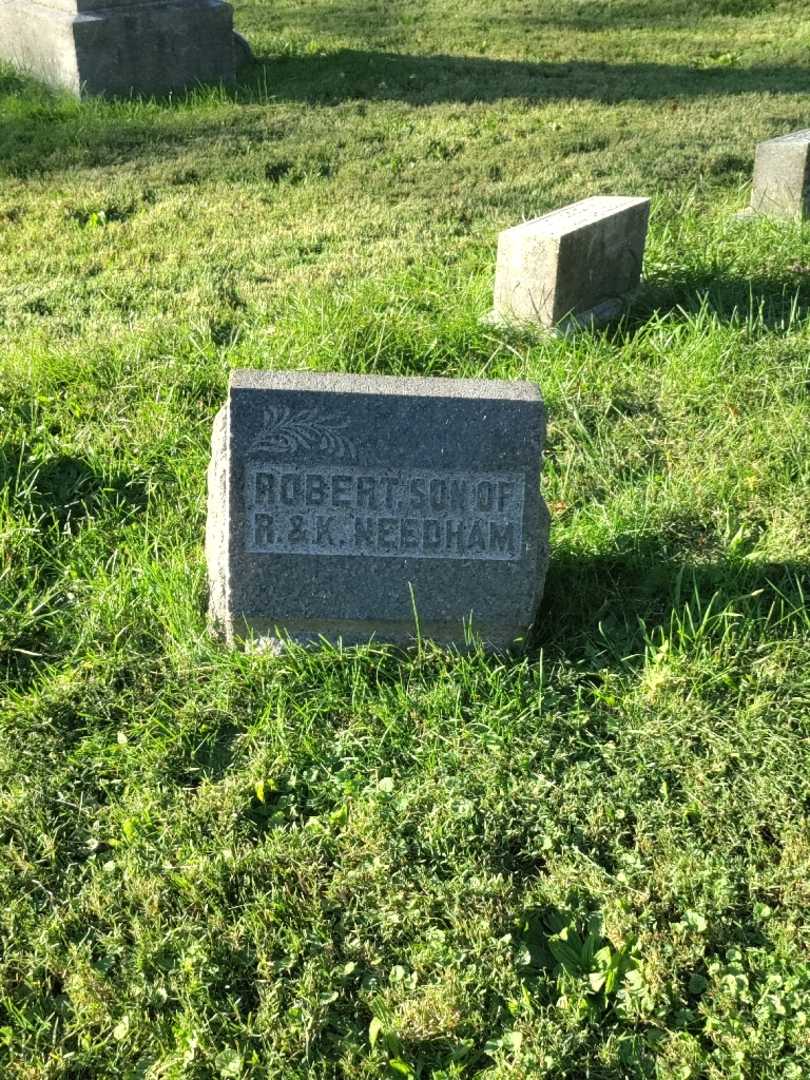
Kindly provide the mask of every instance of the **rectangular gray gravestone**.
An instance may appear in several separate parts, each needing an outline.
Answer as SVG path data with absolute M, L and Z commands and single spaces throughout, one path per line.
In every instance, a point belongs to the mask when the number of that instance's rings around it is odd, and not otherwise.
M 531 383 L 256 371 L 242 370 L 231 374 L 227 402 L 215 418 L 208 481 L 207 556 L 212 620 L 230 642 L 251 635 L 272 648 L 285 634 L 305 644 L 323 638 L 348 644 L 373 640 L 407 644 L 416 638 L 415 608 L 423 638 L 464 646 L 466 625 L 490 647 L 507 647 L 532 627 L 541 595 L 548 556 L 548 515 L 540 494 L 540 468 L 545 426 L 542 398 Z
M 499 234 L 493 310 L 486 319 L 495 324 L 518 324 L 565 331 L 591 325 L 600 325 L 620 314 L 625 299 L 639 284 L 649 216 L 650 199 L 634 197 L 594 196 L 504 231 Z
M 0 57 L 52 85 L 69 90 L 75 94 L 157 94 L 188 87 L 201 82 L 232 81 L 235 69 L 235 54 L 232 6 L 219 0 L 13 0 L 0 0 Z
M 810 217 L 810 128 L 766 141 L 757 144 L 750 207 L 751 213 L 799 222 Z

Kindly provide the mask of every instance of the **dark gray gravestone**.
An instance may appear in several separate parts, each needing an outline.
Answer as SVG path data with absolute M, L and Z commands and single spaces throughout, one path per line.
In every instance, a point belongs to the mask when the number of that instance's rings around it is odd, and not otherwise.
M 203 83 L 233 80 L 237 55 L 233 32 L 233 14 L 231 6 L 221 0 L 0 0 L 0 56 L 47 82 L 78 94 L 155 94 Z
M 650 201 L 641 197 L 594 196 L 508 229 L 499 234 L 493 310 L 486 320 L 494 324 L 531 326 L 561 332 L 604 323 L 621 313 L 626 299 L 639 285 L 647 231 Z
M 415 609 L 422 636 L 448 644 L 465 644 L 465 625 L 492 647 L 505 647 L 526 634 L 535 619 L 548 559 L 548 515 L 539 493 L 545 414 L 539 390 L 531 383 L 245 371 L 232 374 L 227 402 L 215 419 L 208 479 L 207 555 L 212 619 L 230 641 L 250 635 L 271 646 L 286 635 L 304 643 L 324 638 L 349 644 L 373 639 L 404 644 L 415 640 Z
M 750 208 L 750 213 L 796 221 L 800 221 L 810 217 L 810 129 L 761 142 L 757 145 Z

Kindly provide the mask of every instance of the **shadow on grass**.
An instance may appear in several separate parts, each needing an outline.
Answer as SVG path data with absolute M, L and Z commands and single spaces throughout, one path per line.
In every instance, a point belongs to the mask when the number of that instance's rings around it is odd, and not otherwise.
M 630 537 L 618 541 L 615 553 L 589 556 L 575 551 L 558 550 L 553 553 L 543 603 L 530 651 L 551 647 L 572 661 L 592 658 L 595 653 L 621 660 L 622 668 L 643 663 L 644 644 L 657 627 L 668 629 L 687 603 L 695 610 L 706 611 L 711 602 L 714 612 L 733 609 L 742 603 L 750 616 L 764 619 L 781 596 L 788 608 L 802 610 L 810 583 L 810 563 L 802 561 L 759 563 L 746 560 L 743 553 L 735 560 L 719 561 L 692 559 L 671 550 L 660 537 L 641 541 Z M 685 522 L 682 527 L 693 532 L 687 539 L 693 552 L 712 543 L 697 524 Z
M 770 329 L 786 328 L 810 314 L 810 267 L 798 265 L 784 267 L 781 273 L 747 278 L 719 267 L 708 267 L 699 271 L 669 277 L 656 277 L 646 280 L 629 308 L 625 320 L 614 329 L 606 332 L 619 341 L 635 335 L 652 317 L 679 311 L 696 312 L 705 306 L 720 318 L 726 320 L 735 318 L 753 321 Z
M 175 157 L 184 147 L 198 139 L 215 139 L 215 131 L 191 118 L 187 106 L 181 111 L 174 106 L 184 96 L 155 103 L 92 100 L 81 102 L 69 95 L 41 85 L 31 78 L 8 71 L 0 71 L 0 175 L 25 178 L 77 167 L 89 168 L 123 164 L 142 156 L 158 160 Z M 0 202 L 0 225 L 4 224 L 4 207 Z
M 797 265 L 785 268 L 781 274 L 748 278 L 717 268 L 665 278 L 660 276 L 644 281 L 637 294 L 628 305 L 622 318 L 595 332 L 620 346 L 632 340 L 653 320 L 675 313 L 697 315 L 703 308 L 723 322 L 749 323 L 772 330 L 788 330 L 810 315 L 810 267 Z M 537 342 L 537 332 L 516 327 L 499 331 L 501 337 L 510 338 L 530 346 Z
M 585 99 L 605 104 L 761 93 L 804 93 L 810 68 L 769 65 L 746 67 L 723 66 L 702 68 L 680 64 L 642 63 L 612 63 L 592 61 L 546 62 L 513 61 L 470 56 L 422 55 L 343 49 L 313 56 L 273 57 L 255 61 L 231 92 L 238 101 L 295 101 L 332 105 L 350 100 L 369 101 L 402 101 L 413 105 L 489 103 L 513 99 L 536 103 Z
M 327 105 L 395 101 L 416 107 L 445 103 L 468 104 L 515 100 L 538 105 L 559 101 L 588 100 L 604 104 L 766 93 L 804 93 L 810 77 L 810 68 L 777 66 L 699 68 L 679 64 L 580 62 L 545 63 L 500 60 L 469 56 L 417 55 L 344 49 L 312 56 L 274 56 L 246 65 L 234 87 L 211 89 L 210 95 L 242 105 L 293 103 Z M 88 167 L 115 164 L 147 152 L 150 157 L 172 156 L 181 145 L 222 136 L 221 122 L 201 122 L 187 109 L 195 94 L 205 103 L 205 89 L 158 100 L 147 106 L 142 102 L 77 102 L 63 94 L 53 93 L 20 75 L 0 73 L 0 174 L 27 176 L 77 165 Z M 784 128 L 800 124 L 801 116 L 781 118 Z
M 10 604 L 4 618 L 0 617 L 0 678 L 16 682 L 21 688 L 35 677 L 43 658 L 57 659 L 59 632 L 54 630 L 49 614 L 52 602 L 44 599 L 62 572 L 55 555 L 78 525 L 110 510 L 126 514 L 143 512 L 147 504 L 148 494 L 146 482 L 126 472 L 101 473 L 82 457 L 59 453 L 40 462 L 29 460 L 29 450 L 23 445 L 13 445 L 0 449 L 0 489 L 9 490 L 12 515 L 21 512 L 38 538 L 37 546 L 41 549 L 36 568 L 10 564 L 14 576 L 3 583 Z M 37 603 L 32 599 L 28 613 L 22 598 L 32 589 L 36 592 Z
M 23 446 L 13 446 L 0 452 L 0 484 L 15 483 L 35 516 L 50 515 L 61 527 L 69 520 L 75 522 L 92 517 L 106 508 L 142 511 L 146 507 L 148 496 L 146 482 L 127 472 L 103 473 L 94 468 L 86 459 L 75 455 L 59 454 L 39 462 L 27 461 L 27 449 Z

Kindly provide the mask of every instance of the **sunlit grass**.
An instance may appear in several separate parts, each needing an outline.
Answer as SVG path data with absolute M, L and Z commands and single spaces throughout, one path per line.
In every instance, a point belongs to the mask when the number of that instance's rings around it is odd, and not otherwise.
M 798 1080 L 810 1071 L 808 940 L 810 437 L 809 229 L 732 218 L 746 202 L 755 140 L 808 125 L 805 6 L 785 2 L 516 4 L 272 5 L 244 1 L 235 11 L 258 56 L 234 89 L 201 88 L 172 100 L 80 103 L 47 92 L 5 70 L 0 82 L 0 1065 L 9 1077 L 634 1077 Z M 378 646 L 271 657 L 226 651 L 206 633 L 203 540 L 208 439 L 230 368 L 246 366 L 536 380 L 550 412 L 543 492 L 553 515 L 551 573 L 531 650 L 513 658 L 445 653 L 426 643 L 408 659 Z M 499 335 L 479 323 L 490 304 L 497 230 L 587 194 L 650 194 L 653 206 L 643 289 L 618 327 L 564 341 Z

